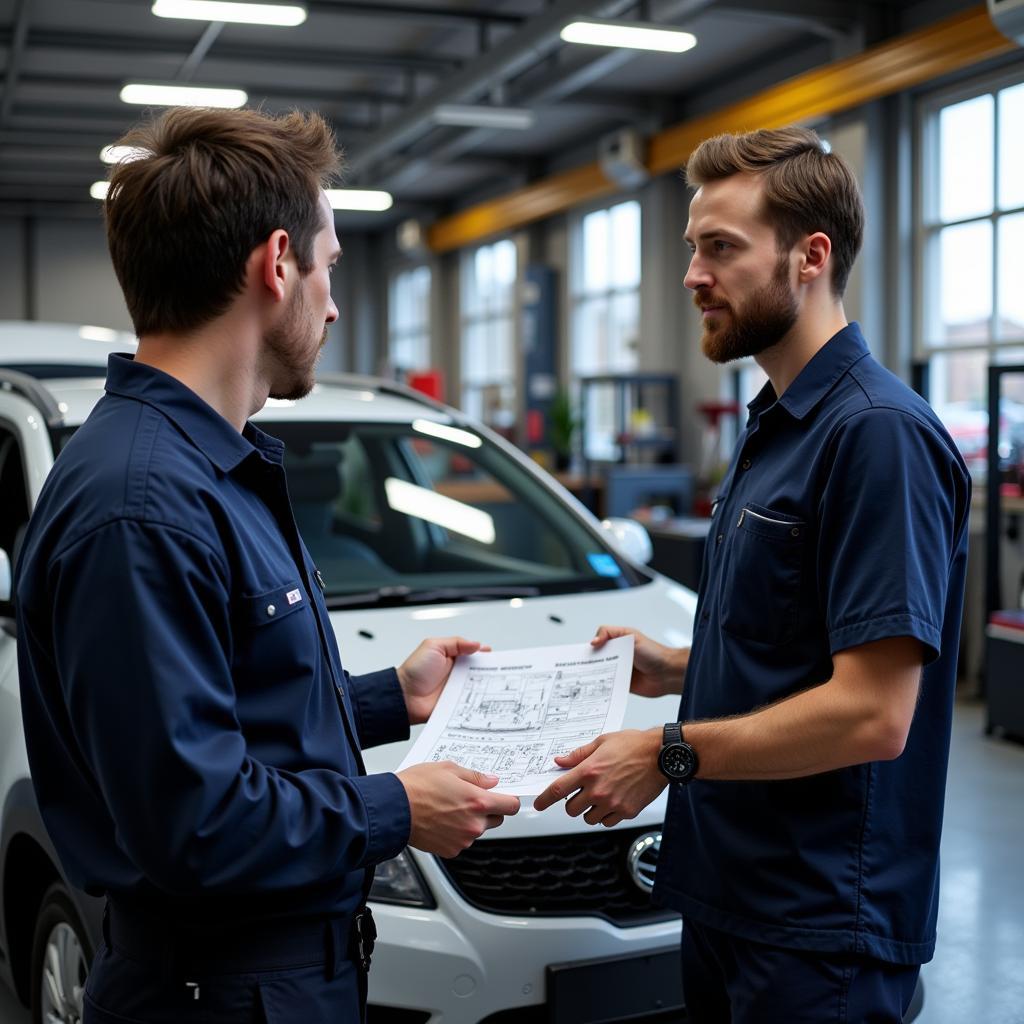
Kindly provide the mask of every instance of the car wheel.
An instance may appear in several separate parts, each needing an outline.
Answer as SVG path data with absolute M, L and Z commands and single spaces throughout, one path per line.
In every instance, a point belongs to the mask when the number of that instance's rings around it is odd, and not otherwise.
M 31 1000 L 33 1024 L 81 1024 L 85 983 L 92 954 L 79 916 L 65 886 L 59 882 L 52 884 L 43 896 L 36 922 L 32 952 L 32 987 Z

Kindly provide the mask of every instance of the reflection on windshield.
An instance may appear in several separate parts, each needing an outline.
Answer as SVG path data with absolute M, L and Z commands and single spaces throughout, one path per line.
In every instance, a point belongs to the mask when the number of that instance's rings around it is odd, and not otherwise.
M 448 600 L 479 600 L 515 594 L 525 596 L 627 587 L 646 582 L 647 578 L 622 561 L 567 505 L 500 449 L 471 431 L 421 419 L 414 424 L 265 423 L 264 427 L 285 441 L 289 489 L 299 530 L 326 582 L 328 599 L 338 606 L 427 603 Z

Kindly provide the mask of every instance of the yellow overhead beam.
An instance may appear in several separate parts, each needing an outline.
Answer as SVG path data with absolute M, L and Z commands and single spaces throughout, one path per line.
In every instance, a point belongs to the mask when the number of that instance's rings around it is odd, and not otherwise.
M 681 168 L 701 140 L 719 133 L 785 125 L 833 115 L 1009 52 L 1014 46 L 991 22 L 985 3 L 933 25 L 882 44 L 854 56 L 805 73 L 713 113 L 672 126 L 650 139 L 646 167 L 654 176 Z M 606 179 L 596 162 L 546 178 L 534 184 L 439 220 L 429 229 L 427 239 L 430 249 L 437 253 L 453 250 L 562 212 L 578 204 L 616 192 L 619 186 Z

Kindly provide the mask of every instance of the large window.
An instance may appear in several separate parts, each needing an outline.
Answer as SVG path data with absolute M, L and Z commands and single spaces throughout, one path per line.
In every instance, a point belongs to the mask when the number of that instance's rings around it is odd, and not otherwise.
M 431 276 L 429 266 L 421 266 L 396 273 L 391 279 L 389 291 L 389 320 L 388 359 L 394 369 L 400 373 L 427 369 L 430 365 L 430 292 Z
M 641 236 L 639 201 L 631 200 L 583 215 L 574 234 L 572 261 L 572 321 L 571 366 L 574 377 L 620 372 L 627 373 L 637 370 L 640 319 L 639 300 Z
M 462 401 L 464 410 L 506 435 L 511 435 L 516 419 L 516 364 L 514 356 L 514 308 L 517 256 L 515 245 L 511 240 L 503 240 L 468 252 L 463 258 L 461 290 L 461 367 Z
M 984 474 L 987 427 L 986 398 L 988 363 L 1024 363 L 1024 290 L 1021 286 L 1021 269 L 1024 265 L 1024 141 L 1024 81 L 1018 71 L 1014 76 L 991 80 L 972 89 L 932 96 L 921 108 L 921 164 L 923 183 L 919 215 L 921 274 L 917 323 L 917 355 L 929 365 L 929 398 L 964 453 L 973 474 Z M 1018 433 L 1024 435 L 1024 380 L 1006 379 L 1000 427 L 1002 445 L 1007 448 Z

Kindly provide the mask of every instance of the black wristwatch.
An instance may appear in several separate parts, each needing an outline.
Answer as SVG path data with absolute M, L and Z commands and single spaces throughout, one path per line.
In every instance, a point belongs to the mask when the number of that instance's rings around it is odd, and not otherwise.
M 663 732 L 663 744 L 658 757 L 658 766 L 663 775 L 671 782 L 686 784 L 694 778 L 699 766 L 697 753 L 691 745 L 683 740 L 682 727 L 681 723 L 666 723 Z

